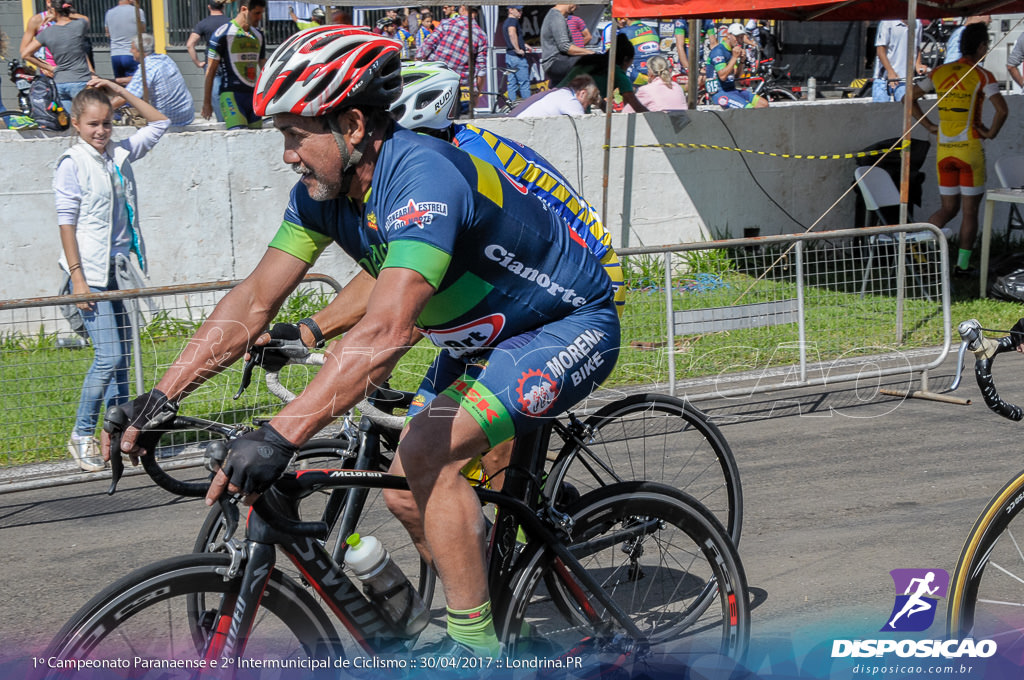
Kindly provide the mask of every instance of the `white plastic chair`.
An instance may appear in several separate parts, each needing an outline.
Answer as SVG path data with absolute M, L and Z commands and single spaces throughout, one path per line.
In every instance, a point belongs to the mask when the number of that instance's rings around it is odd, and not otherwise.
M 1000 186 L 1006 188 L 1024 188 L 1024 155 L 1003 156 L 995 162 L 995 170 Z M 1020 213 L 1018 205 L 1011 202 L 1006 230 L 1008 236 L 1013 229 L 1024 231 L 1024 218 Z
M 880 225 L 886 225 L 887 221 L 883 213 L 883 208 L 900 205 L 900 193 L 888 172 L 878 167 L 856 167 L 855 172 L 855 180 L 864 200 L 867 211 L 875 217 Z M 871 277 L 872 265 L 879 245 L 891 245 L 897 243 L 898 235 L 880 234 L 869 238 L 868 257 L 865 266 L 860 297 L 864 297 Z M 908 246 L 907 251 L 907 271 L 913 278 L 924 295 L 930 299 L 917 270 L 916 261 Z M 910 244 L 934 239 L 930 232 L 915 232 L 906 234 L 906 244 Z M 893 266 L 895 276 L 896 263 L 894 259 Z

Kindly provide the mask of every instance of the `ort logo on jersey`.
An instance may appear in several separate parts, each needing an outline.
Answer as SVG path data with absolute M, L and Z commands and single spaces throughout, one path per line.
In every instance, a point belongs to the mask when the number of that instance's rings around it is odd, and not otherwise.
M 415 225 L 421 229 L 432 222 L 435 215 L 448 216 L 448 207 L 446 203 L 438 202 L 422 202 L 418 204 L 410 198 L 407 205 L 388 215 L 385 225 L 388 232 L 411 225 Z
M 455 357 L 488 346 L 501 332 L 505 324 L 505 316 L 501 314 L 494 314 L 450 329 L 428 330 L 423 332 L 426 337 L 437 346 L 446 349 Z

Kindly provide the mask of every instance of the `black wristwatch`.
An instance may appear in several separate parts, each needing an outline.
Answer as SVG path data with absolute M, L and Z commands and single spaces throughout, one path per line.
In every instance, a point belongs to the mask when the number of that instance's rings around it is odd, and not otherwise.
M 306 327 L 310 331 L 313 336 L 314 340 L 313 348 L 320 349 L 324 347 L 326 343 L 325 337 L 317 323 L 309 316 L 298 321 L 298 324 Z

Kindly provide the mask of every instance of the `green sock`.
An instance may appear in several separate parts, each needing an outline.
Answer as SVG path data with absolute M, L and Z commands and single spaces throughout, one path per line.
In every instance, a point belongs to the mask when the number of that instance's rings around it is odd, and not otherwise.
M 490 600 L 476 608 L 468 610 L 447 610 L 447 632 L 455 640 L 469 647 L 480 656 L 499 657 L 501 646 L 496 634 L 492 617 Z
M 973 251 L 960 248 L 958 254 L 958 262 L 957 266 L 961 269 L 968 269 L 969 267 L 970 259 Z

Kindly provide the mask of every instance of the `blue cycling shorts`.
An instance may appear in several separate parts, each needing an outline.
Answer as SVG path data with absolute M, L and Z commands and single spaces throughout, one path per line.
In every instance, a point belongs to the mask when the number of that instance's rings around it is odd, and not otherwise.
M 611 299 L 594 306 L 587 305 L 568 316 L 506 340 L 494 347 L 468 356 L 454 356 L 447 351 L 441 352 L 427 371 L 408 412 L 410 417 L 417 416 L 438 393 L 448 396 L 474 417 L 487 436 L 491 446 L 537 429 L 546 421 L 569 409 L 589 395 L 611 372 L 618 358 L 620 338 L 619 318 Z

